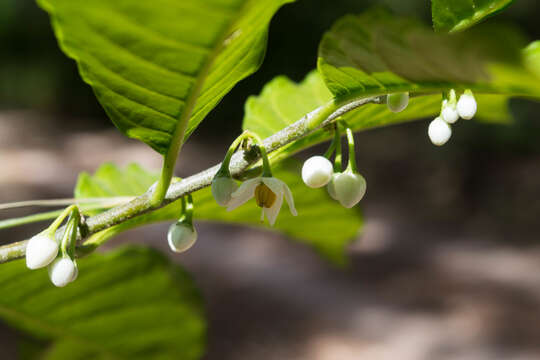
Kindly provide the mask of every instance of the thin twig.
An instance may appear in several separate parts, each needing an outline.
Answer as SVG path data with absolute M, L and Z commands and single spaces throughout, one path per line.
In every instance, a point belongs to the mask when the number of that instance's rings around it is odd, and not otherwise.
M 148 212 L 156 210 L 179 199 L 183 196 L 204 188 L 210 185 L 214 176 L 222 164 L 218 164 L 210 168 L 186 178 L 179 182 L 171 184 L 162 203 L 156 207 L 151 206 L 152 193 L 149 191 L 127 203 L 115 207 L 97 215 L 87 218 L 81 232 L 88 236 L 111 227 Z M 356 99 L 342 103 L 329 102 L 306 115 L 299 120 L 267 138 L 262 143 L 268 153 L 272 152 L 329 124 L 339 117 L 352 110 L 370 103 L 380 103 L 384 97 L 376 96 L 360 99 Z M 232 176 L 239 177 L 251 165 L 259 160 L 258 152 L 251 150 L 237 152 L 231 159 L 230 170 Z M 24 257 L 27 240 L 25 240 L 0 247 L 0 263 Z M 64 228 L 59 228 L 57 235 L 62 232 Z

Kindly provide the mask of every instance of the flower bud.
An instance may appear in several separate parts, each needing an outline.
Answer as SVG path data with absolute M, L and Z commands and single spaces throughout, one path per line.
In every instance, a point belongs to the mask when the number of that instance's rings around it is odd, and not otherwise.
M 460 117 L 467 120 L 472 119 L 476 113 L 477 109 L 477 104 L 475 98 L 470 90 L 466 90 L 464 94 L 461 95 L 457 104 L 457 111 Z
M 448 100 L 443 100 L 441 115 L 440 117 L 446 122 L 450 124 L 452 124 L 456 122 L 459 118 L 459 116 L 455 103 L 453 105 L 449 103 L 448 104 Z
M 328 184 L 332 177 L 333 171 L 333 167 L 331 162 L 326 158 L 322 156 L 313 156 L 304 162 L 302 170 L 302 179 L 306 185 L 312 188 L 319 188 L 324 186 Z
M 327 185 L 327 189 L 328 193 L 332 199 L 337 200 L 338 200 L 337 197 L 335 189 L 335 181 L 338 176 L 341 175 L 341 172 L 337 172 L 339 173 L 334 173 L 331 178 L 331 179 Z
M 409 94 L 408 92 L 405 92 L 401 93 L 387 94 L 387 105 L 390 111 L 397 113 L 402 111 L 407 107 L 409 100 Z
M 230 177 L 226 176 L 221 176 L 217 175 L 213 180 L 211 186 L 211 191 L 213 196 L 217 203 L 221 206 L 227 206 L 231 199 L 231 194 L 237 190 L 238 186 L 236 182 Z
M 452 133 L 450 125 L 439 117 L 436 117 L 430 124 L 428 128 L 428 135 L 432 143 L 437 146 L 441 146 L 445 144 L 449 139 Z
M 75 280 L 78 273 L 78 271 L 74 261 L 67 257 L 63 257 L 56 260 L 49 266 L 49 276 L 51 281 L 55 286 L 59 287 L 63 287 Z
M 26 249 L 26 264 L 29 269 L 36 269 L 44 267 L 50 264 L 57 256 L 59 247 L 57 242 L 51 237 L 45 234 L 41 233 L 31 238 L 28 243 Z
M 183 252 L 189 249 L 196 242 L 197 238 L 197 233 L 192 224 L 182 221 L 178 221 L 170 226 L 167 237 L 169 245 L 172 251 L 179 253 Z
M 366 191 L 367 186 L 366 181 L 362 175 L 348 171 L 335 174 L 332 179 L 327 188 L 330 196 L 339 201 L 341 205 L 347 208 L 350 208 L 357 204 L 363 197 Z

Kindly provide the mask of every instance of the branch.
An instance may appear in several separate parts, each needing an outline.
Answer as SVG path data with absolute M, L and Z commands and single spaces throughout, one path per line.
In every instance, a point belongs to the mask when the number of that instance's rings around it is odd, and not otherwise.
M 163 207 L 179 199 L 183 196 L 204 188 L 210 185 L 214 176 L 222 164 L 218 164 L 210 168 L 186 178 L 179 182 L 171 184 L 162 203 L 156 207 L 152 207 L 152 190 L 147 192 L 131 201 L 86 219 L 81 227 L 81 233 L 86 237 L 143 214 Z M 361 106 L 371 103 L 381 103 L 384 99 L 384 95 L 360 99 L 350 100 L 343 103 L 329 102 L 306 115 L 299 120 L 262 141 L 266 151 L 270 153 L 321 128 L 326 126 L 344 114 Z M 239 177 L 253 164 L 260 160 L 257 152 L 253 150 L 240 151 L 233 155 L 230 164 L 230 171 L 232 176 Z M 24 257 L 27 240 L 0 246 L 0 263 L 6 262 Z M 57 238 L 64 231 L 63 227 L 57 230 Z

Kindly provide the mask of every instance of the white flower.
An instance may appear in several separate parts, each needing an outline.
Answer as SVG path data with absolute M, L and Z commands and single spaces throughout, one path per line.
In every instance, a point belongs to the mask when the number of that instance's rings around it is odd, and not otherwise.
M 350 208 L 357 204 L 364 196 L 367 188 L 367 183 L 363 176 L 357 173 L 353 173 L 352 171 L 346 171 L 342 173 L 335 173 L 327 187 L 328 192 L 331 197 L 340 202 L 341 205 L 347 208 Z
M 457 111 L 460 117 L 467 120 L 472 119 L 476 113 L 477 109 L 477 104 L 475 98 L 470 90 L 466 90 L 460 97 L 457 106 Z
M 44 267 L 50 264 L 57 256 L 59 247 L 57 242 L 51 237 L 43 233 L 41 233 L 32 237 L 28 242 L 26 249 L 26 264 L 29 269 L 36 269 Z
M 212 182 L 211 191 L 213 196 L 217 203 L 221 206 L 227 206 L 231 199 L 231 194 L 238 189 L 238 185 L 231 177 L 225 176 L 215 176 Z
M 258 207 L 262 207 L 261 221 L 263 221 L 266 213 L 269 223 L 273 226 L 279 213 L 281 207 L 283 203 L 283 197 L 285 197 L 292 215 L 296 216 L 297 212 L 294 206 L 294 202 L 291 191 L 283 181 L 273 177 L 259 177 L 245 181 L 232 195 L 232 198 L 227 208 L 228 212 L 242 205 L 255 196 Z
M 326 185 L 331 179 L 333 172 L 333 167 L 331 162 L 326 158 L 322 156 L 313 156 L 304 162 L 302 170 L 302 179 L 306 185 L 312 188 L 319 188 Z
M 437 146 L 442 146 L 448 141 L 451 136 L 452 132 L 450 125 L 439 117 L 437 117 L 429 124 L 428 131 L 428 135 L 432 143 Z
M 184 222 L 180 221 L 171 225 L 169 229 L 167 237 L 169 245 L 172 251 L 179 253 L 186 251 L 193 246 L 197 239 L 197 232 L 191 223 Z
M 67 257 L 65 257 L 56 259 L 49 267 L 49 276 L 51 281 L 55 286 L 59 287 L 63 287 L 76 279 L 78 272 L 76 265 L 74 261 Z
M 401 93 L 387 94 L 387 105 L 390 111 L 397 113 L 402 111 L 407 107 L 409 100 L 409 94 L 408 92 L 405 92 Z
M 459 119 L 459 115 L 456 107 L 455 104 L 449 104 L 447 99 L 443 100 L 442 109 L 440 117 L 446 122 L 450 124 L 454 123 Z

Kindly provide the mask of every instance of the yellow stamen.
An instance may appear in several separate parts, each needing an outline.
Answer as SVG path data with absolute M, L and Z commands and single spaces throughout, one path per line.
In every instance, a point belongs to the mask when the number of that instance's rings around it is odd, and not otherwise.
M 261 183 L 256 187 L 255 192 L 255 197 L 257 205 L 262 208 L 262 207 L 269 208 L 274 204 L 276 200 L 276 196 L 274 192 L 271 191 L 270 188 L 263 183 Z

